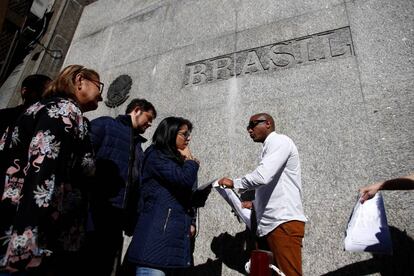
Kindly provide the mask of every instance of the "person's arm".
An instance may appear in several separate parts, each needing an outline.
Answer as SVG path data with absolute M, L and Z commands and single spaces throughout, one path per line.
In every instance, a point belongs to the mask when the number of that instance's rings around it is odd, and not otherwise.
M 383 182 L 379 182 L 360 188 L 361 199 L 361 203 L 365 202 L 366 200 L 370 199 L 380 190 L 410 190 L 414 189 L 414 174 L 412 174 L 399 178 L 391 179 Z
M 192 160 L 186 160 L 183 165 L 178 164 L 177 162 L 158 153 L 152 152 L 152 156 L 148 157 L 147 163 L 145 166 L 151 170 L 153 174 L 168 183 L 175 186 L 192 190 L 193 186 L 197 179 L 197 175 L 199 167 L 199 165 L 196 161 Z
M 104 122 L 103 118 L 98 118 L 96 119 L 91 121 L 90 123 L 91 129 L 90 133 L 90 137 L 95 154 L 96 153 L 97 153 L 101 146 L 102 141 L 106 134 L 105 131 Z
M 198 164 L 200 163 L 198 159 L 197 159 L 193 156 L 189 147 L 188 146 L 183 149 L 178 149 L 179 153 L 183 156 L 185 160 L 192 160 L 198 163 Z
M 195 238 L 196 233 L 197 229 L 197 208 L 193 207 L 192 209 L 193 213 L 190 225 L 190 236 L 191 238 Z
M 291 153 L 291 145 L 286 139 L 282 138 L 280 139 L 274 140 L 264 149 L 265 153 L 258 167 L 252 172 L 239 179 L 232 180 L 228 178 L 224 178 L 220 179 L 218 183 L 229 188 L 235 188 L 243 190 L 255 189 L 263 185 L 268 185 L 285 164 L 289 157 Z
M 28 152 L 29 159 L 27 164 L 22 164 L 21 169 L 12 173 L 9 169 L 10 178 L 21 179 L 24 190 L 25 196 L 18 199 L 19 207 L 14 218 L 13 229 L 17 231 L 17 235 L 11 237 L 10 244 L 19 239 L 23 232 L 30 232 L 29 235 L 36 234 L 31 232 L 42 220 L 47 219 L 46 214 L 50 214 L 50 219 L 57 219 L 59 210 L 52 204 L 52 200 L 57 192 L 61 189 L 61 184 L 68 179 L 66 177 L 67 167 L 71 164 L 70 160 L 73 149 L 73 143 L 77 136 L 83 136 L 82 130 L 79 126 L 83 120 L 80 110 L 67 102 L 61 102 L 59 107 L 53 106 L 43 108 L 39 113 L 36 120 L 30 119 L 29 114 L 25 120 L 21 120 L 21 125 L 36 123 Z M 19 262 L 22 255 L 26 254 L 30 256 L 35 252 L 38 246 L 35 238 L 29 248 L 25 247 L 17 252 L 13 251 L 8 253 Z M 58 112 L 59 110 L 69 110 L 69 114 Z M 16 163 L 20 162 L 20 159 L 15 159 Z M 48 246 L 46 238 L 44 246 Z

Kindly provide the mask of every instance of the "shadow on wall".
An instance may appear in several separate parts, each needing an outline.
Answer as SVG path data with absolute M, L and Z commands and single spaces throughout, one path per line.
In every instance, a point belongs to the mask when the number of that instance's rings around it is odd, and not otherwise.
M 250 231 L 246 229 L 245 231 L 237 233 L 235 236 L 232 236 L 226 232 L 214 238 L 211 244 L 211 250 L 215 253 L 217 258 L 223 262 L 226 266 L 241 273 L 245 273 L 245 263 L 249 260 L 251 251 L 255 248 L 255 244 L 254 237 Z
M 188 270 L 182 275 L 201 276 L 218 276 L 222 275 L 222 265 L 223 263 L 228 267 L 241 273 L 246 275 L 244 267 L 246 262 L 249 260 L 251 251 L 255 248 L 254 237 L 249 230 L 245 230 L 245 231 L 237 233 L 234 237 L 226 232 L 214 237 L 211 244 L 211 248 L 216 256 L 215 260 L 208 259 L 207 262 L 196 266 Z
M 393 255 L 381 255 L 373 254 L 373 258 L 356 263 L 350 264 L 331 272 L 324 274 L 326 276 L 353 275 L 357 276 L 360 275 L 366 275 L 376 273 L 384 276 L 399 275 L 414 275 L 414 240 L 407 235 L 405 231 L 402 231 L 395 227 L 390 226 L 390 230 L 393 247 Z
M 174 275 L 185 276 L 218 276 L 222 275 L 222 263 L 219 259 L 214 260 L 208 259 L 207 262 L 198 265 L 181 271 L 177 271 Z

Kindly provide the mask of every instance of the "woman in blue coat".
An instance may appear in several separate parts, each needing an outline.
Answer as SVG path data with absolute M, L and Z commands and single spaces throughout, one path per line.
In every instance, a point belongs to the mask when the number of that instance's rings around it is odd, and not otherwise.
M 207 194 L 203 196 L 204 200 L 196 200 L 197 195 L 193 192 L 196 187 L 199 163 L 192 155 L 188 146 L 190 141 L 192 126 L 191 122 L 185 119 L 177 117 L 168 117 L 161 122 L 154 133 L 152 145 L 146 150 L 142 170 L 141 204 L 139 217 L 128 252 L 128 260 L 137 265 L 136 276 L 149 275 L 166 275 L 173 273 L 176 269 L 188 267 L 192 264 L 190 239 L 194 233 L 191 224 L 194 214 L 194 207 L 198 207 L 197 203 L 204 204 Z

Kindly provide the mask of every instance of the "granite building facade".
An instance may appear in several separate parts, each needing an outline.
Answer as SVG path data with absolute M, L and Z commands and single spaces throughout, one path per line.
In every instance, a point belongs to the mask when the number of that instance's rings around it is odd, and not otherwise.
M 192 146 L 195 155 L 201 160 L 200 183 L 223 176 L 240 176 L 256 167 L 260 145 L 252 143 L 244 128 L 251 114 L 266 111 L 275 117 L 277 131 L 288 135 L 297 143 L 302 162 L 303 197 L 305 212 L 309 219 L 304 240 L 303 265 L 305 275 L 376 273 L 413 271 L 414 193 L 406 192 L 385 192 L 384 197 L 388 218 L 398 248 L 391 258 L 345 252 L 343 248 L 344 231 L 357 196 L 358 187 L 379 180 L 411 173 L 414 168 L 414 21 L 414 2 L 409 0 L 312 0 L 308 1 L 232 0 L 174 0 L 120 1 L 100 0 L 85 7 L 64 64 L 79 63 L 97 70 L 107 87 L 122 74 L 131 78 L 129 97 L 143 97 L 153 102 L 159 113 L 155 126 L 163 117 L 174 115 L 186 117 L 194 122 Z M 195 254 L 196 270 L 199 275 L 237 275 L 243 272 L 248 236 L 243 225 L 238 222 L 223 199 L 217 193 L 213 193 L 199 214 L 200 221 Z M 89 116 L 116 115 L 124 111 L 127 100 L 120 105 L 102 105 Z M 104 91 L 104 98 L 113 91 Z

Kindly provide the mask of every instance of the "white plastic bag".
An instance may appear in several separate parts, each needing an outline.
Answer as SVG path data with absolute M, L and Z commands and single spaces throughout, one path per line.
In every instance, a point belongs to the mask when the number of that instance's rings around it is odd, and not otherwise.
M 344 242 L 345 246 L 345 250 L 355 252 L 368 252 L 384 254 L 392 254 L 392 245 L 389 228 L 387 222 L 383 199 L 380 193 L 377 193 L 372 199 L 368 200 L 361 204 L 359 198 L 354 208 L 353 212 L 349 221 Z

